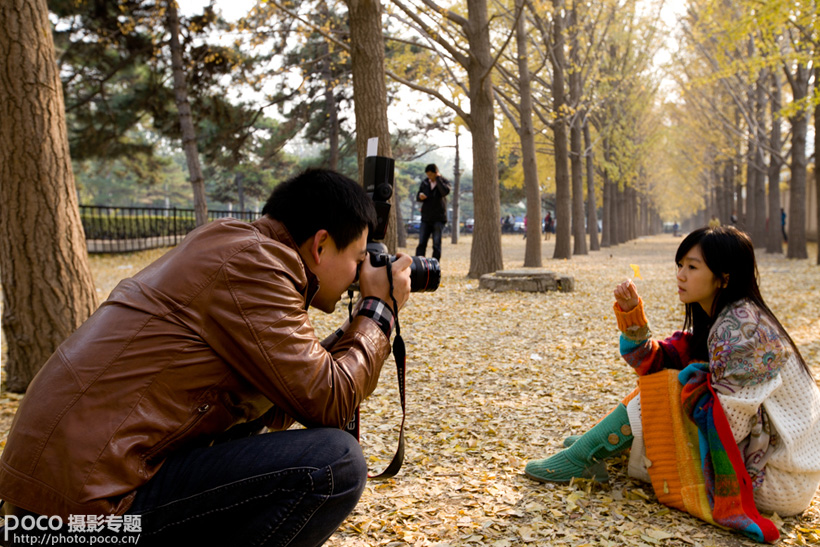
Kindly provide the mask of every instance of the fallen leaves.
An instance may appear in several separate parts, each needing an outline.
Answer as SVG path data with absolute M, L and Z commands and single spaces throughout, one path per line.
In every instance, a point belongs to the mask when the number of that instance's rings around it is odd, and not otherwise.
M 408 350 L 407 393 L 408 417 L 406 459 L 401 473 L 386 486 L 370 482 L 356 510 L 327 544 L 335 547 L 389 545 L 440 546 L 515 546 L 522 545 L 667 546 L 756 545 L 750 540 L 658 504 L 650 486 L 627 478 L 623 458 L 610 465 L 611 481 L 607 486 L 580 480 L 570 485 L 539 484 L 522 476 L 526 460 L 545 457 L 559 450 L 565 436 L 584 432 L 634 387 L 634 375 L 619 356 L 617 331 L 612 313 L 613 288 L 629 272 L 634 274 L 655 334 L 663 337 L 682 327 L 683 312 L 675 290 L 674 252 L 680 239 L 657 236 L 566 261 L 545 261 L 545 268 L 576 277 L 575 293 L 494 293 L 478 290 L 476 281 L 467 279 L 470 239 L 455 246 L 444 243 L 442 287 L 435 293 L 414 294 L 399 316 Z M 820 317 L 820 296 L 804 289 L 820 283 L 820 269 L 808 261 L 788 261 L 781 257 L 762 256 L 759 261 L 766 299 L 798 342 L 804 355 L 820 355 L 820 327 L 809 333 Z M 363 404 L 363 449 L 377 469 L 391 459 L 398 428 L 386 434 L 378 428 L 386 422 L 397 425 L 400 418 L 393 366 L 386 365 L 376 392 Z M 803 545 L 820 527 L 820 494 L 803 517 L 784 519 L 782 545 Z M 506 268 L 519 268 L 523 262 L 523 239 L 503 236 Z M 317 329 L 332 330 L 344 314 L 329 317 L 314 313 Z M 793 284 L 800 289 L 800 304 L 788 296 Z M 356 531 L 365 519 L 369 524 L 367 531 Z M 787 268 L 789 276 L 771 271 Z
M 573 546 L 752 546 L 755 542 L 658 504 L 651 487 L 626 477 L 624 456 L 609 463 L 609 484 L 578 481 L 565 485 L 535 483 L 522 475 L 526 462 L 558 451 L 565 436 L 583 433 L 634 387 L 634 375 L 620 357 L 612 307 L 614 286 L 632 272 L 656 337 L 669 335 L 683 325 L 683 312 L 675 291 L 674 254 L 680 239 L 668 235 L 645 238 L 567 261 L 545 260 L 545 268 L 576 277 L 575 293 L 494 293 L 478 290 L 476 281 L 467 279 L 471 241 L 469 236 L 456 246 L 444 241 L 441 286 L 437 292 L 414 294 L 398 316 L 407 347 L 407 411 L 405 464 L 397 477 L 386 481 L 369 482 L 357 507 L 327 544 L 332 547 L 408 546 L 452 547 Z M 820 379 L 820 271 L 811 260 L 792 260 L 762 253 L 758 258 L 764 297 L 792 336 Z M 385 364 L 377 390 L 362 406 L 362 446 L 372 473 L 383 469 L 394 455 L 401 416 L 395 369 L 392 362 Z M 774 520 L 782 533 L 781 545 L 820 545 L 820 498 L 801 516 Z M 90 258 L 101 297 L 106 296 L 120 278 L 137 271 L 156 255 Z M 519 268 L 523 264 L 524 240 L 517 236 L 502 236 L 506 268 Z M 320 338 L 335 329 L 347 314 L 345 305 L 332 314 L 310 313 Z M 18 400 L 4 394 L 0 397 L 1 443 Z M 551 256 L 553 243 L 544 244 L 544 256 Z

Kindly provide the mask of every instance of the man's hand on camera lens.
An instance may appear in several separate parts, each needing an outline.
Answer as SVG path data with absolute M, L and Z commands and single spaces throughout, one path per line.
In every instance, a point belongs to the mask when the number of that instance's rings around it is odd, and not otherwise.
M 374 267 L 369 259 L 362 262 L 360 273 L 360 290 L 363 297 L 373 296 L 379 298 L 393 308 L 393 301 L 390 294 L 390 286 L 385 267 Z M 393 279 L 393 296 L 400 310 L 409 297 L 410 291 L 410 265 L 413 259 L 408 255 L 399 253 L 395 262 L 388 266 L 392 267 Z
M 393 295 L 400 310 L 409 298 L 411 291 L 411 280 L 410 276 L 411 272 L 410 267 L 412 263 L 412 257 L 403 253 L 399 253 L 396 260 L 392 263 L 394 288 Z

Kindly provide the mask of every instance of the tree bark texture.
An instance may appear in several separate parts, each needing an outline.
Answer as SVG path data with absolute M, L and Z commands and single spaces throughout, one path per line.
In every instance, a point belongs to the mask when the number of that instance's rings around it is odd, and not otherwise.
M 334 171 L 338 171 L 339 154 L 340 126 L 336 102 L 334 80 L 332 72 L 332 58 L 330 50 L 329 42 L 325 41 L 322 48 L 322 52 L 325 58 L 321 65 L 321 72 L 325 87 L 324 93 L 325 97 L 325 111 L 328 118 L 329 133 L 328 140 L 328 168 Z M 327 1 L 321 3 L 319 7 L 321 13 L 326 20 L 330 20 L 330 14 Z
M 237 190 L 238 200 L 238 205 L 239 211 L 245 211 L 244 186 L 244 180 L 245 176 L 242 172 L 238 172 L 235 176 L 235 181 Z
M 325 79 L 325 108 L 328 118 L 329 132 L 328 147 L 328 168 L 334 171 L 338 171 L 340 132 L 340 125 L 339 121 L 332 77 L 329 69 L 330 59 L 328 58 L 324 64 L 323 75 Z
M 0 196 L 3 209 L 0 215 L 0 277 L 3 293 L 2 327 L 7 341 L 8 357 L 4 365 L 7 389 L 16 392 L 24 391 L 35 374 L 62 341 L 84 322 L 98 306 L 93 281 L 88 265 L 85 239 L 80 219 L 68 144 L 62 87 L 56 67 L 51 25 L 45 0 L 4 0 L 0 5 L 0 140 Z
M 552 53 L 550 57 L 553 67 L 553 80 L 552 84 L 553 98 L 553 109 L 557 116 L 553 124 L 555 159 L 556 204 L 556 234 L 553 258 L 558 259 L 564 258 L 568 259 L 572 257 L 571 240 L 571 202 L 566 121 L 565 115 L 567 108 L 565 96 L 565 79 L 564 75 L 566 62 L 564 50 L 565 46 L 563 8 L 564 0 L 553 0 L 553 36 Z
M 588 255 L 586 239 L 586 233 L 583 190 L 582 147 L 582 117 L 579 107 L 581 100 L 582 89 L 581 72 L 578 68 L 581 64 L 579 57 L 578 30 L 576 5 L 574 2 L 569 14 L 570 50 L 569 48 L 571 70 L 568 77 L 569 83 L 570 103 L 573 113 L 570 119 L 570 152 L 571 174 L 571 195 L 574 243 L 573 254 Z
M 611 211 L 611 220 L 610 218 L 612 232 L 611 237 L 611 244 L 618 245 L 622 242 L 622 229 L 621 225 L 622 219 L 622 193 L 619 182 L 611 181 L 612 202 Z
M 626 200 L 626 188 L 622 187 L 624 183 L 615 183 L 616 194 L 617 198 L 615 202 L 617 211 L 614 217 L 614 222 L 613 226 L 615 230 L 617 244 L 625 243 L 627 241 L 626 232 L 627 213 Z
M 768 172 L 768 201 L 769 219 L 767 231 L 766 247 L 767 253 L 777 253 L 782 254 L 783 250 L 782 246 L 783 242 L 782 231 L 780 225 L 780 210 L 781 206 L 780 191 L 780 173 L 783 163 L 779 155 L 782 149 L 782 142 L 780 113 L 782 97 L 782 88 L 777 71 L 771 74 L 772 91 L 770 105 L 772 120 L 772 128 L 769 140 L 771 151 Z
M 364 181 L 363 174 L 368 138 L 378 137 L 378 155 L 392 158 L 392 151 L 387 114 L 387 94 L 385 80 L 385 59 L 380 0 L 347 0 L 349 15 L 350 37 L 357 147 L 360 181 Z M 397 239 L 396 216 L 397 201 L 394 196 L 385 243 L 390 253 L 395 254 L 397 250 Z
M 763 151 L 764 142 L 766 138 L 765 132 L 766 122 L 766 91 L 765 84 L 768 79 L 767 71 L 762 71 L 756 85 L 755 116 L 756 120 L 755 137 L 755 150 L 754 163 L 755 169 L 754 202 L 756 223 L 751 228 L 752 239 L 755 247 L 766 247 L 766 190 L 765 186 L 766 168 Z M 776 225 L 775 215 L 780 211 L 769 212 L 769 227 Z
M 460 153 L 459 134 L 460 128 L 457 122 L 455 125 L 455 153 L 453 179 L 453 185 L 451 193 L 451 197 L 453 216 L 452 220 L 453 224 L 451 232 L 451 244 L 458 244 L 460 233 L 460 207 L 459 203 L 460 191 L 460 176 L 461 172 L 460 165 Z
M 467 69 L 469 84 L 470 108 L 470 126 L 473 142 L 473 178 L 475 223 L 468 277 L 474 278 L 503 269 L 500 228 L 500 205 L 496 146 L 494 126 L 494 102 L 491 75 L 493 60 L 491 53 L 489 29 L 486 0 L 468 0 L 468 23 L 465 29 L 470 47 L 470 55 Z
M 722 184 L 726 200 L 727 214 L 726 219 L 727 223 L 731 223 L 731 218 L 733 213 L 737 218 L 737 214 L 734 195 L 735 195 L 735 169 L 733 160 L 727 160 L 724 164 L 724 168 L 722 176 Z
M 746 164 L 746 215 L 745 230 L 750 237 L 752 234 L 757 221 L 756 216 L 756 208 L 754 202 L 756 195 L 756 185 L 757 181 L 755 159 L 757 154 L 756 149 L 754 132 L 750 129 L 748 136 Z
M 200 226 L 206 223 L 208 217 L 204 181 L 198 152 L 196 132 L 193 121 L 188 95 L 186 74 L 183 63 L 182 48 L 179 38 L 179 21 L 176 0 L 168 0 L 166 13 L 170 42 L 175 100 L 178 111 L 183 146 L 193 192 L 196 225 Z
M 610 247 L 612 243 L 612 187 L 607 170 L 604 168 L 603 172 L 602 199 L 602 234 L 601 247 Z M 604 163 L 606 164 L 608 156 L 607 142 L 605 138 L 603 143 L 604 155 Z
M 737 216 L 738 216 L 738 228 L 745 230 L 746 225 L 745 202 L 743 198 L 743 184 L 741 178 L 743 177 L 738 177 L 737 184 L 735 192 Z M 742 166 L 738 165 L 738 175 L 742 170 Z
M 588 231 L 590 242 L 590 250 L 594 251 L 600 250 L 600 246 L 598 234 L 597 213 L 594 177 L 594 172 L 593 151 L 588 120 L 585 116 L 583 126 L 583 130 L 586 164 L 587 190 L 587 209 Z
M 792 131 L 791 175 L 788 220 L 788 236 L 787 257 L 801 259 L 808 258 L 806 236 L 806 203 L 807 159 L 806 155 L 808 122 L 809 114 L 804 110 L 797 113 L 790 119 Z M 791 80 L 793 101 L 797 103 L 805 99 L 808 93 L 808 84 L 810 71 L 803 65 L 799 63 Z
M 817 138 L 820 126 L 820 107 L 815 106 L 814 115 L 815 139 L 814 138 L 815 147 L 814 151 L 815 163 L 814 171 L 816 190 L 815 194 L 817 202 L 816 213 L 817 218 L 816 227 L 817 257 L 816 264 L 820 266 L 820 168 L 818 168 L 818 164 L 820 156 L 820 138 Z M 820 86 L 820 65 L 815 64 L 815 87 Z
M 517 58 L 519 73 L 519 89 L 520 95 L 519 112 L 520 126 L 519 135 L 522 148 L 522 155 L 525 191 L 527 202 L 526 210 L 527 220 L 526 234 L 527 238 L 525 252 L 524 267 L 542 267 L 541 228 L 541 201 L 536 158 L 534 131 L 532 117 L 531 79 L 529 70 L 527 49 L 528 37 L 526 33 L 526 18 L 523 14 L 524 0 L 516 0 L 516 12 L 518 16 L 516 28 Z

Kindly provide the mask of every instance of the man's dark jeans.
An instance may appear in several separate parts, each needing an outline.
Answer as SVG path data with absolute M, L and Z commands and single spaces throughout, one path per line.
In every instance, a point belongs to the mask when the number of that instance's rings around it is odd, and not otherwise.
M 432 234 L 433 242 L 432 248 L 433 252 L 432 257 L 440 261 L 441 255 L 442 232 L 445 222 L 430 222 L 422 221 L 420 225 L 419 238 L 419 243 L 416 252 L 416 256 L 425 256 L 428 240 Z
M 140 545 L 224 545 L 297 546 L 320 545 L 326 541 L 355 507 L 366 484 L 367 469 L 361 449 L 352 435 L 337 429 L 308 429 L 268 433 L 181 452 L 169 457 L 155 476 L 139 490 L 129 513 L 142 515 Z

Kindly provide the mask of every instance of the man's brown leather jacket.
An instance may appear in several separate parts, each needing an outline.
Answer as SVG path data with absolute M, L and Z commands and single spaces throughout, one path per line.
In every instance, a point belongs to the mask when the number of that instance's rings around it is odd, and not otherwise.
M 317 339 L 306 312 L 319 282 L 306 267 L 285 227 L 266 216 L 252 224 L 230 219 L 213 222 L 191 233 L 182 244 L 131 278 L 121 281 L 104 304 L 56 351 L 33 380 L 17 412 L 0 464 L 0 498 L 22 509 L 45 515 L 122 514 L 131 506 L 137 488 L 153 477 L 169 453 L 184 447 L 205 445 L 233 426 L 263 417 L 275 429 L 287 428 L 295 419 L 306 426 L 344 427 L 359 403 L 375 389 L 383 362 L 389 354 L 389 341 L 374 320 L 357 315 L 332 347 L 326 349 Z

